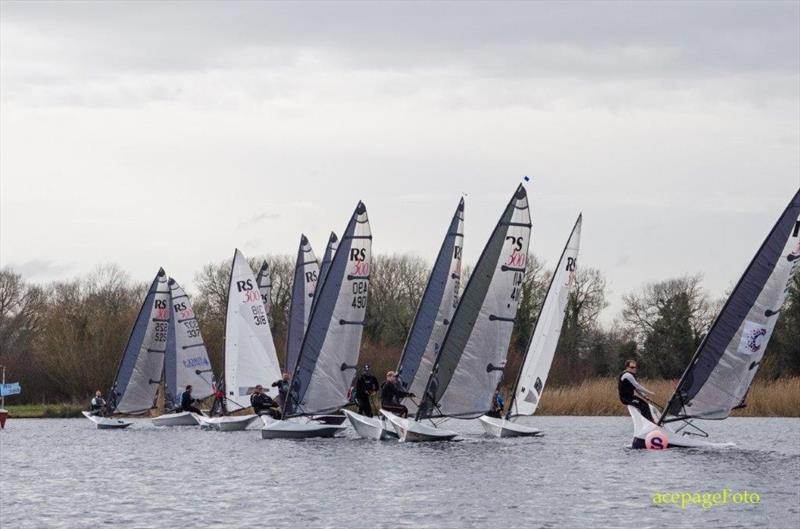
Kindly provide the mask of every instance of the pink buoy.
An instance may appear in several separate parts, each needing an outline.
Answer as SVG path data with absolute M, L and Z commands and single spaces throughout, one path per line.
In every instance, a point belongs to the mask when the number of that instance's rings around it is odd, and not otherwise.
M 667 434 L 658 430 L 654 430 L 647 434 L 645 441 L 645 445 L 647 449 L 654 450 L 662 450 L 668 448 L 668 438 Z

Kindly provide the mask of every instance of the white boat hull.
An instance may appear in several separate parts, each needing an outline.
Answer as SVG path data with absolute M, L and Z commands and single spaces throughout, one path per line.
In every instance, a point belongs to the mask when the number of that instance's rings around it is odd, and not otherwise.
M 542 435 L 541 430 L 510 421 L 503 418 L 496 418 L 483 415 L 478 418 L 487 434 L 495 437 L 504 438 L 509 437 L 532 436 Z
M 646 448 L 645 441 L 648 434 L 653 431 L 659 431 L 667 437 L 667 448 L 726 448 L 736 446 L 732 443 L 713 443 L 692 435 L 688 435 L 684 432 L 676 432 L 669 424 L 665 425 L 659 426 L 643 417 L 638 408 L 628 405 L 627 407 L 633 421 L 634 433 L 631 447 L 637 449 Z M 659 411 L 651 405 L 650 408 L 652 416 L 656 418 L 659 417 Z
M 398 439 L 398 435 L 388 421 L 385 416 L 375 417 L 367 417 L 347 410 L 343 410 L 345 414 L 358 435 L 364 439 L 381 440 Z
M 458 434 L 455 432 L 438 428 L 409 419 L 400 417 L 384 410 L 380 411 L 389 421 L 395 430 L 401 442 L 419 442 L 448 441 L 454 439 Z
M 210 429 L 221 431 L 241 431 L 246 429 L 259 416 L 254 414 L 239 416 L 229 416 L 215 417 L 211 418 L 193 414 L 195 418 L 201 426 Z
M 314 421 L 302 422 L 291 420 L 275 420 L 266 416 L 262 418 L 265 426 L 261 429 L 262 439 L 286 439 L 327 438 L 333 437 L 338 433 L 347 429 L 347 425 L 327 424 Z
M 152 419 L 152 423 L 157 426 L 197 426 L 199 423 L 194 414 L 190 412 L 181 412 L 177 413 L 168 413 Z
M 89 412 L 83 410 L 82 414 L 88 419 L 94 423 L 97 429 L 124 429 L 134 424 L 130 421 L 128 421 L 93 415 Z

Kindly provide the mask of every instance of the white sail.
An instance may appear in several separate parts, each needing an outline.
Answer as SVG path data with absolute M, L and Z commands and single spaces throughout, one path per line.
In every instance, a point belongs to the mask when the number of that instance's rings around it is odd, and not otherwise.
M 262 300 L 267 314 L 269 315 L 271 310 L 271 290 L 272 288 L 271 275 L 268 263 L 264 261 L 257 275 L 256 279 Z
M 577 259 L 579 251 L 582 219 L 579 215 L 555 270 L 548 290 L 528 346 L 527 352 L 514 389 L 508 411 L 508 415 L 533 415 L 536 410 L 550 370 L 561 332 L 568 302 L 570 291 L 574 284 Z
M 164 270 L 160 269 L 149 290 L 139 314 L 126 347 L 114 384 L 112 399 L 116 411 L 120 413 L 138 413 L 152 408 L 162 374 L 169 322 L 169 288 Z
M 229 286 L 225 331 L 225 385 L 226 399 L 229 411 L 250 407 L 250 395 L 257 384 L 261 384 L 271 397 L 277 397 L 277 389 L 271 387 L 271 383 L 281 378 L 281 373 L 267 316 L 254 275 L 242 253 L 237 248 L 233 261 Z
M 201 399 L 209 397 L 214 393 L 212 385 L 213 373 L 203 338 L 189 298 L 185 291 L 174 279 L 170 278 L 170 324 L 165 361 L 165 383 L 167 399 L 174 407 L 180 405 L 180 396 L 188 384 L 193 386 L 192 398 Z
M 348 403 L 347 393 L 355 374 L 366 312 L 371 256 L 371 233 L 366 208 L 360 201 L 344 233 L 312 315 L 293 377 L 291 390 L 284 416 L 324 413 L 338 409 Z

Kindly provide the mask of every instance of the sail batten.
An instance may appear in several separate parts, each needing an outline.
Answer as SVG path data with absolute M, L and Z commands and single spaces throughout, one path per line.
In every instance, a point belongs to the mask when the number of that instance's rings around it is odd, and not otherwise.
M 271 386 L 272 382 L 282 378 L 267 315 L 255 277 L 243 254 L 237 249 L 234 254 L 228 291 L 228 300 L 225 323 L 225 383 L 226 405 L 230 411 L 250 407 L 250 395 L 257 384 L 261 384 L 268 395 L 277 398 L 277 390 Z
M 112 390 L 110 401 L 114 410 L 119 413 L 139 413 L 152 408 L 162 376 L 165 349 L 169 330 L 169 288 L 164 270 L 160 269 L 149 289 L 136 320 L 121 360 Z
M 506 207 L 481 254 L 453 315 L 427 384 L 416 419 L 440 416 L 475 418 L 489 411 L 492 397 L 502 375 L 512 331 L 520 296 L 531 231 L 531 220 L 526 190 L 520 185 Z
M 568 303 L 570 290 L 574 284 L 580 240 L 583 215 L 579 215 L 567 241 L 554 271 L 527 347 L 526 352 L 512 390 L 506 418 L 516 415 L 533 415 L 537 409 L 549 372 L 558 343 Z
M 321 289 L 304 338 L 297 363 L 292 376 L 291 387 L 283 413 L 284 417 L 324 413 L 336 410 L 347 404 L 349 390 L 357 365 L 366 309 L 371 258 L 371 234 L 366 208 L 363 203 L 359 202 L 344 232 Z
M 800 241 L 797 228 L 800 224 L 800 192 L 798 190 L 758 250 L 707 333 L 682 377 L 659 422 L 663 423 L 688 418 L 725 419 L 733 409 L 743 405 L 748 390 L 757 371 L 785 300 L 789 285 L 800 263 Z
M 464 200 L 461 199 L 452 218 L 427 282 L 398 365 L 398 380 L 408 391 L 417 395 L 423 395 L 435 359 L 458 301 L 463 243 Z M 416 404 L 410 399 L 405 399 L 404 404 L 413 413 L 416 409 Z

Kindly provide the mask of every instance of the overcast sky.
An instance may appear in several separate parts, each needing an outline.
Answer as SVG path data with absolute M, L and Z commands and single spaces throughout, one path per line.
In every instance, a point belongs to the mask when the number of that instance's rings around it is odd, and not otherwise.
M 688 273 L 703 273 L 708 291 L 719 297 L 735 282 L 800 183 L 800 6 L 799 2 L 564 3 L 309 3 L 223 2 L 60 3 L 2 1 L 0 16 L 0 262 L 39 282 L 85 274 L 101 263 L 119 263 L 137 280 L 149 281 L 159 266 L 191 288 L 195 273 L 206 263 L 229 259 L 237 246 L 247 255 L 272 253 L 295 254 L 300 232 L 306 233 L 320 256 L 331 228 L 340 233 L 359 198 L 367 204 L 377 253 L 413 253 L 432 261 L 459 197 L 466 193 L 465 260 L 474 262 L 516 185 L 528 174 L 534 229 L 531 250 L 552 267 L 579 212 L 585 213 L 580 265 L 601 268 L 608 280 L 612 305 L 603 317 L 608 322 L 619 312 L 621 295 L 646 283 Z

